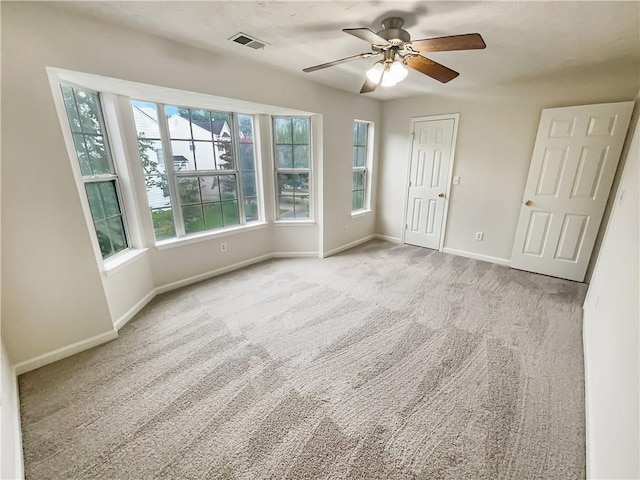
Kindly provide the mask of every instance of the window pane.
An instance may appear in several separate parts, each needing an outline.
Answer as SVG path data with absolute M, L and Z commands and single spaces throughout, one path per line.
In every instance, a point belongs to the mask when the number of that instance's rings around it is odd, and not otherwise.
M 102 201 L 104 208 L 105 215 L 108 217 L 116 215 L 120 215 L 120 211 L 114 181 L 109 181 L 107 182 L 99 182 L 98 184 Z
M 253 171 L 248 173 L 243 173 L 242 176 L 243 193 L 244 197 L 254 197 L 257 195 L 255 174 Z
M 191 130 L 191 125 L 189 119 L 189 113 L 188 109 L 180 108 L 173 106 L 165 106 L 165 112 L 169 129 L 169 135 L 171 139 L 192 139 Z
M 219 175 L 220 187 L 221 196 L 222 200 L 229 200 L 237 198 L 237 190 L 236 179 L 235 175 Z
M 293 143 L 292 132 L 292 123 L 290 118 L 274 118 L 275 142 L 277 144 L 289 144 Z
M 364 191 L 355 191 L 353 192 L 352 193 L 352 210 L 364 209 Z
M 238 124 L 239 140 L 241 144 L 254 144 L 253 121 L 253 117 L 249 115 L 245 115 L 239 114 L 237 116 L 238 120 Z
M 353 183 L 352 190 L 363 190 L 365 185 L 365 177 L 366 173 L 363 171 L 355 171 L 357 172 L 353 172 Z
M 202 212 L 202 206 L 198 204 L 199 205 L 187 205 L 182 207 L 183 216 L 185 231 L 187 234 L 199 232 L 205 229 L 203 213 Z
M 105 218 L 105 214 L 101 196 L 100 194 L 99 185 L 95 183 L 86 183 L 85 187 L 90 208 L 92 216 L 94 222 Z
M 231 130 L 232 120 L 232 115 L 228 113 L 222 112 L 211 112 L 212 122 L 212 132 L 215 140 L 220 141 L 230 141 L 232 129 Z
M 131 101 L 132 109 L 138 137 L 158 139 L 160 138 L 160 132 L 158 118 L 157 105 L 149 102 Z
M 79 118 L 74 99 L 73 92 L 72 88 L 67 86 L 61 85 L 61 88 L 66 111 L 72 132 L 81 132 L 81 127 Z
M 145 177 L 145 183 L 149 205 L 151 209 L 163 208 L 171 206 L 171 201 L 168 181 L 168 177 L 165 175 L 150 175 Z
M 199 204 L 201 201 L 200 197 L 200 193 L 199 182 L 198 177 L 180 177 L 178 180 L 178 190 L 180 198 L 182 204 Z
M 228 201 L 222 202 L 223 217 L 224 221 L 224 226 L 229 226 L 236 225 L 240 223 L 239 217 L 238 202 L 234 200 L 235 201 Z
M 174 170 L 178 171 L 189 170 L 196 170 L 194 151 L 195 147 L 191 141 L 171 141 L 172 150 L 173 154 Z
M 82 176 L 91 176 L 93 172 L 92 173 L 91 167 L 84 143 L 84 136 L 81 134 L 73 134 L 73 138 L 76 152 L 81 170 Z
M 216 157 L 217 169 L 235 169 L 235 161 L 233 155 L 233 150 L 232 143 L 227 141 L 222 142 L 215 142 L 214 147 Z
M 366 146 L 367 142 L 367 132 L 368 124 L 359 122 L 356 122 L 357 130 L 356 138 L 355 141 L 354 145 L 362 146 Z
M 204 140 L 213 141 L 213 136 L 212 132 L 213 128 L 211 122 L 211 117 L 209 112 L 205 110 L 191 109 L 189 111 L 191 116 L 190 117 L 191 125 L 193 136 L 192 138 L 196 140 Z
M 291 219 L 295 218 L 294 205 L 294 196 L 279 196 L 278 200 L 279 218 L 284 219 Z
M 103 137 L 95 135 L 85 135 L 85 143 L 92 170 L 94 175 L 107 174 L 113 173 L 113 169 L 112 169 L 105 149 Z
M 204 212 L 205 218 L 206 229 L 209 230 L 218 228 L 222 228 L 224 225 L 222 214 L 222 208 L 220 202 L 215 203 L 203 205 Z
M 293 144 L 309 144 L 309 137 L 308 126 L 309 120 L 306 118 L 292 118 L 293 134 Z
M 203 203 L 214 202 L 219 202 L 221 198 L 220 196 L 219 183 L 219 176 L 201 176 L 200 179 L 200 189 Z
M 152 220 L 156 239 L 157 240 L 172 238 L 176 236 L 173 212 L 171 209 L 157 209 L 151 211 Z
M 126 241 L 123 224 L 121 216 L 117 216 L 111 218 L 107 220 L 109 227 L 109 231 L 111 236 L 111 240 L 114 254 L 120 252 L 126 248 Z
M 166 171 L 164 160 L 164 153 L 161 141 L 157 140 L 152 140 L 144 138 L 138 138 L 138 147 L 143 170 L 146 175 L 157 175 L 164 174 Z
M 194 142 L 195 164 L 195 168 L 199 170 L 213 170 L 218 168 L 216 165 L 216 156 L 214 152 L 215 148 L 213 142 L 196 141 Z
M 366 166 L 366 147 L 360 147 L 356 146 L 355 148 L 354 146 L 354 167 L 362 167 Z
M 113 250 L 111 244 L 108 225 L 107 220 L 94 221 L 94 225 L 96 232 L 102 257 L 107 258 L 113 254 Z
M 309 197 L 310 196 L 306 195 L 301 197 L 295 196 L 295 218 L 309 218 Z
M 244 208 L 246 220 L 248 222 L 255 221 L 259 220 L 258 208 L 257 197 L 251 197 L 245 196 L 244 201 Z
M 308 146 L 306 145 L 297 145 L 293 147 L 294 157 L 294 168 L 309 168 L 309 163 Z
M 82 131 L 85 133 L 101 134 L 101 128 L 99 118 L 98 99 L 96 94 L 79 89 L 74 89 L 75 93 L 75 97 L 78 109 Z
M 297 196 L 300 194 L 309 194 L 309 173 L 299 174 L 295 175 L 294 181 L 295 195 Z
M 278 174 L 277 176 L 278 190 L 277 195 L 282 196 L 293 195 L 293 192 L 295 183 L 295 179 L 296 175 L 292 174 Z
M 276 148 L 278 163 L 278 168 L 293 168 L 293 158 L 292 147 L 289 145 L 277 145 Z
M 254 143 L 242 143 L 242 138 L 239 145 L 240 155 L 240 161 L 241 167 L 243 171 L 255 171 L 255 164 Z

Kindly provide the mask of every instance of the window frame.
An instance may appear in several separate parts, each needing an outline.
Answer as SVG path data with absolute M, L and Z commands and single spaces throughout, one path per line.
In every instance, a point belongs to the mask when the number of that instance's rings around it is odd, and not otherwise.
M 261 203 L 262 199 L 258 188 L 259 178 L 259 165 L 260 160 L 258 146 L 256 140 L 256 114 L 225 111 L 199 106 L 189 106 L 175 103 L 169 104 L 163 102 L 129 97 L 128 101 L 130 108 L 137 102 L 154 104 L 157 110 L 160 139 L 152 139 L 161 142 L 163 152 L 165 172 L 167 178 L 175 232 L 175 236 L 162 239 L 156 239 L 151 209 L 148 203 L 148 196 L 145 187 L 145 197 L 147 197 L 147 210 L 152 227 L 156 247 L 176 243 L 181 243 L 204 236 L 214 235 L 258 225 L 263 223 Z M 190 127 L 190 138 L 172 139 L 165 106 L 191 110 L 202 110 L 207 112 L 229 114 L 230 121 L 231 138 L 229 142 L 234 160 L 234 169 L 208 169 L 176 170 L 174 165 L 172 141 L 188 141 L 192 147 L 195 142 L 211 143 L 212 148 L 216 148 L 216 144 L 228 142 L 216 142 L 213 136 L 213 131 L 211 140 L 194 139 L 192 124 Z M 179 179 L 187 177 L 220 177 L 232 175 L 235 179 L 235 187 L 238 217 L 239 222 L 236 224 L 186 233 L 183 211 L 183 204 L 179 188 Z M 257 207 L 256 211 L 257 219 L 250 221 L 246 219 L 244 188 L 242 178 L 243 172 L 240 156 L 239 115 L 251 117 L 253 136 L 253 152 L 255 168 L 251 172 L 255 175 Z M 202 209 L 207 203 L 219 203 L 222 210 L 222 198 L 216 202 L 203 202 L 200 195 L 200 202 L 192 205 L 200 205 Z M 135 136 L 139 139 L 137 127 L 134 120 Z M 138 168 L 142 169 L 141 158 L 138 158 Z M 136 148 L 139 157 L 140 150 Z M 186 119 L 191 124 L 191 119 Z
M 270 115 L 270 129 L 271 133 L 270 138 L 272 146 L 274 193 L 274 201 L 275 223 L 280 224 L 290 223 L 291 224 L 306 224 L 315 222 L 314 209 L 314 198 L 313 165 L 314 160 L 313 155 L 313 122 L 311 116 L 301 115 Z M 309 197 L 309 216 L 297 218 L 281 218 L 279 205 L 278 174 L 308 174 Z M 307 120 L 308 126 L 308 143 L 304 144 L 285 144 L 276 142 L 276 132 L 275 125 L 276 119 L 303 119 Z M 306 145 L 308 153 L 308 167 L 304 168 L 279 168 L 277 149 L 278 145 L 291 145 L 292 149 L 296 145 Z M 292 162 L 294 162 L 293 153 L 292 154 Z
M 351 178 L 351 191 L 350 200 L 351 206 L 350 210 L 352 216 L 355 216 L 372 211 L 371 204 L 372 166 L 372 162 L 373 150 L 372 146 L 374 131 L 374 123 L 370 121 L 354 119 L 352 124 L 352 128 L 360 124 L 366 125 L 366 136 L 365 145 L 360 145 L 356 144 L 355 134 L 352 140 L 352 167 L 350 172 Z M 355 147 L 365 147 L 365 161 L 363 166 L 355 166 Z M 353 177 L 355 173 L 364 173 L 363 189 L 353 190 Z M 353 194 L 358 191 L 363 191 L 363 207 L 356 209 L 353 208 Z
M 116 265 L 120 263 L 119 258 L 128 256 L 133 249 L 133 245 L 124 197 L 121 185 L 121 176 L 119 172 L 119 167 L 115 161 L 109 133 L 109 126 L 105 120 L 104 101 L 102 93 L 93 89 L 67 81 L 60 80 L 56 82 L 63 112 L 64 124 L 69 135 L 72 148 L 68 148 L 73 165 L 77 167 L 78 177 L 86 203 L 85 215 L 88 223 L 94 228 L 92 237 L 96 256 L 102 260 L 104 267 L 108 268 L 109 264 Z M 107 161 L 112 173 L 104 173 L 93 175 L 87 175 L 83 174 L 74 139 L 74 134 L 81 134 L 84 142 L 85 135 L 93 135 L 85 133 L 81 123 L 80 132 L 74 132 L 71 126 L 71 121 L 69 117 L 62 87 L 66 87 L 73 90 L 75 112 L 80 113 L 76 97 L 76 90 L 81 90 L 95 96 L 97 111 L 97 117 Z M 87 190 L 87 184 L 93 184 L 110 183 L 113 182 L 119 213 L 123 231 L 124 248 L 116 252 L 114 250 L 111 235 L 109 237 L 111 248 L 114 253 L 108 256 L 103 256 Z M 104 220 L 109 221 L 105 214 Z

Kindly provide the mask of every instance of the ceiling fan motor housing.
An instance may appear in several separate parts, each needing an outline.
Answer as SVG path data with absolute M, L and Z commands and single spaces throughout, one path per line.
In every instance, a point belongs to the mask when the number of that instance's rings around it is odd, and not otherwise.
M 410 34 L 405 30 L 401 28 L 404 23 L 403 19 L 399 17 L 391 17 L 382 21 L 381 25 L 383 29 L 376 33 L 380 36 L 385 39 L 395 46 L 399 46 L 410 41 Z

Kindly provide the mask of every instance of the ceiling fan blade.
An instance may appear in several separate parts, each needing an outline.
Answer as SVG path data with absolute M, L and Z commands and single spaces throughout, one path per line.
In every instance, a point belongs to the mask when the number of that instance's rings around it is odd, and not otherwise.
M 447 67 L 420 55 L 416 55 L 406 58 L 406 63 L 409 67 L 433 78 L 443 83 L 446 83 L 458 76 L 459 73 Z
M 480 34 L 476 33 L 467 34 L 425 39 L 412 41 L 410 45 L 413 50 L 420 52 L 435 52 L 446 51 L 463 50 L 482 49 L 486 48 L 486 44 Z
M 334 61 L 314 66 L 303 69 L 303 72 L 311 72 L 326 68 L 357 59 L 361 59 L 368 58 L 378 54 L 368 53 L 359 54 L 344 58 Z
M 368 93 L 372 92 L 377 89 L 378 83 L 370 81 L 367 77 L 360 91 L 361 95 L 363 93 Z
M 388 41 L 369 29 L 365 28 L 351 28 L 349 29 L 343 29 L 343 32 L 347 33 L 363 40 L 371 44 L 378 45 L 389 45 Z

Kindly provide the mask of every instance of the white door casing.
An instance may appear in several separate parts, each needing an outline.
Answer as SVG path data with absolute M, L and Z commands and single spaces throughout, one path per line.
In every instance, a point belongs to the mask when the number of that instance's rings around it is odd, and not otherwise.
M 448 198 L 448 186 L 450 181 L 455 131 L 457 116 L 446 116 L 446 118 L 417 121 L 413 123 L 412 139 L 405 221 L 404 242 L 412 245 L 441 250 L 442 246 Z
M 544 109 L 542 113 L 521 208 L 511 259 L 511 267 L 519 269 L 582 282 L 585 276 L 624 142 L 634 102 L 615 103 Z

